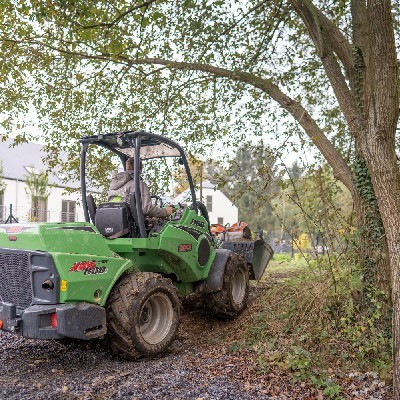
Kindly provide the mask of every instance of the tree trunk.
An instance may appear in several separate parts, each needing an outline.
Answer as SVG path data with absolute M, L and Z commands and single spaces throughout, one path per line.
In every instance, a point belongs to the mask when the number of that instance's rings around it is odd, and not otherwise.
M 400 197 L 400 177 L 394 152 L 394 146 L 391 146 L 383 140 L 379 140 L 370 141 L 368 150 L 371 157 L 368 162 L 372 180 L 387 239 L 391 269 L 392 279 L 392 298 L 394 314 L 393 315 L 393 360 L 394 378 L 395 398 L 400 399 L 400 289 Z M 371 131 L 375 135 L 380 132 L 372 128 Z M 392 147 L 393 151 L 389 148 Z
M 387 247 L 387 242 L 382 221 L 371 180 L 366 163 L 363 158 L 358 157 L 354 167 L 355 184 L 360 197 L 355 199 L 354 205 L 359 233 L 359 254 L 361 271 L 363 286 L 363 298 L 361 303 L 366 309 L 369 305 L 368 296 L 373 291 L 377 289 L 384 292 L 390 297 L 391 291 L 390 270 L 390 266 Z M 384 315 L 388 318 L 390 311 L 390 303 L 384 309 Z
M 367 62 L 367 68 L 370 72 L 371 79 L 367 79 L 366 92 L 369 96 L 367 113 L 368 117 L 368 132 L 360 138 L 361 148 L 367 163 L 383 224 L 385 229 L 388 246 L 392 280 L 393 322 L 393 353 L 394 391 L 395 399 L 400 399 L 400 237 L 400 174 L 395 151 L 395 135 L 399 112 L 398 83 L 398 68 L 390 0 L 370 0 L 367 4 L 368 10 L 371 36 L 370 49 L 370 56 Z

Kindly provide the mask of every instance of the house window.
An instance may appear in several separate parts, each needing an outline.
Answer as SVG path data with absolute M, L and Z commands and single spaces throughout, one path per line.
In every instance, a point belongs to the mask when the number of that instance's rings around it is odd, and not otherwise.
M 40 174 L 40 171 L 38 170 L 33 166 L 24 166 L 25 169 L 29 174 L 38 175 Z
M 223 225 L 223 217 L 218 217 L 217 219 L 217 223 L 220 225 Z
M 67 200 L 62 200 L 62 204 L 61 221 L 64 222 L 74 222 L 76 219 L 76 203 L 75 201 Z
M 212 196 L 206 196 L 206 207 L 208 212 L 212 212 Z
M 45 222 L 48 220 L 47 199 L 47 197 L 34 196 L 33 198 L 32 196 L 32 203 L 30 213 L 30 221 Z

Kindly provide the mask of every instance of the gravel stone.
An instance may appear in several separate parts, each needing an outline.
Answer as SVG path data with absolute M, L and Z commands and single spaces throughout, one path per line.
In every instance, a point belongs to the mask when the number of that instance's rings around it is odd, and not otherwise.
M 187 356 L 193 357 L 193 352 L 188 349 L 179 349 L 180 345 L 174 342 L 173 350 L 163 356 L 153 359 L 141 360 L 133 362 L 119 359 L 103 346 L 102 341 L 81 342 L 72 340 L 56 341 L 45 341 L 24 339 L 18 336 L 2 332 L 0 336 L 0 399 L 14 400 L 35 399 L 76 399 L 93 400 L 110 398 L 119 399 L 138 399 L 142 400 L 161 399 L 171 400 L 180 399 L 201 399 L 208 400 L 227 399 L 241 399 L 245 400 L 254 399 L 267 400 L 271 398 L 257 389 L 245 390 L 242 383 L 235 380 L 234 376 L 224 375 L 211 377 L 187 363 Z

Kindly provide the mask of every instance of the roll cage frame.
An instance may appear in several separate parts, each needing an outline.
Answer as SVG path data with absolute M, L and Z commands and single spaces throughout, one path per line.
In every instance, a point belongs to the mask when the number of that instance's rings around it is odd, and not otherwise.
M 146 159 L 172 157 L 179 157 L 184 165 L 188 180 L 192 201 L 192 209 L 198 212 L 194 184 L 187 159 L 182 147 L 170 139 L 156 134 L 140 130 L 141 131 L 126 131 L 95 135 L 81 138 L 79 141 L 81 144 L 80 169 L 80 176 L 82 200 L 84 215 L 86 222 L 90 222 L 87 200 L 86 169 L 86 156 L 89 145 L 96 145 L 105 148 L 119 156 L 125 171 L 125 163 L 127 159 L 133 155 L 134 159 L 134 182 L 135 194 L 134 199 L 137 212 L 140 237 L 147 237 L 142 206 L 140 187 L 140 157 L 142 148 L 150 146 L 165 145 L 172 149 L 178 150 L 179 155 L 167 155 L 163 154 L 146 157 Z M 120 149 L 133 149 L 130 156 Z

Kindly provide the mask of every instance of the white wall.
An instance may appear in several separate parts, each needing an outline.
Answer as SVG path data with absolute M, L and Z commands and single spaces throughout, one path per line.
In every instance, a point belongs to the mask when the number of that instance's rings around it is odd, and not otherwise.
M 54 187 L 56 188 L 52 188 L 50 194 L 48 198 L 48 209 L 50 212 L 50 222 L 57 222 L 61 221 L 62 204 L 62 200 L 68 200 L 76 202 L 76 217 L 75 221 L 84 221 L 84 215 L 83 210 L 80 204 L 81 202 L 81 195 L 80 191 L 75 193 L 67 194 L 64 188 Z
M 223 218 L 223 225 L 229 224 L 233 224 L 238 221 L 238 208 L 219 190 L 214 190 L 214 187 L 203 187 L 202 192 L 202 203 L 207 204 L 207 196 L 212 196 L 212 210 L 209 214 L 210 222 L 212 224 L 218 223 L 218 218 Z M 188 189 L 186 191 L 180 194 L 173 199 L 173 202 L 180 202 L 186 204 L 191 202 L 191 197 Z M 200 191 L 196 189 L 195 196 L 196 194 L 196 199 L 200 200 Z
M 206 203 L 207 196 L 212 196 L 212 212 L 209 211 L 210 224 L 214 224 L 218 222 L 218 217 L 223 218 L 223 223 L 224 225 L 228 223 L 232 224 L 238 221 L 238 209 L 221 191 L 207 188 L 203 188 L 202 193 L 203 199 L 202 201 L 205 205 Z M 195 197 L 199 197 L 199 192 L 197 192 Z
M 7 218 L 9 214 L 9 205 L 12 204 L 13 210 L 13 215 L 17 218 L 19 222 L 28 222 L 31 208 L 31 196 L 26 191 L 27 185 L 22 181 L 4 179 L 6 186 L 4 194 L 5 217 Z M 212 196 L 212 212 L 209 212 L 210 224 L 218 223 L 218 218 L 223 218 L 223 224 L 229 223 L 232 224 L 238 221 L 238 209 L 221 191 L 208 188 L 203 188 L 203 203 L 206 204 L 206 196 Z M 80 204 L 80 192 L 69 194 L 64 193 L 65 189 L 58 187 L 52 187 L 47 202 L 47 208 L 49 212 L 48 222 L 61 222 L 62 200 L 69 200 L 76 201 L 76 221 L 84 221 L 84 217 L 83 210 Z M 199 198 L 199 191 L 196 191 L 196 197 Z
M 3 204 L 6 209 L 6 213 L 5 217 L 7 218 L 9 214 L 9 205 L 12 204 L 12 210 L 13 216 L 17 218 L 21 222 L 27 222 L 27 216 L 31 207 L 31 202 L 27 200 L 27 195 L 25 190 L 27 186 L 23 181 L 4 179 L 6 186 L 3 199 L 4 199 Z
M 31 208 L 31 196 L 26 191 L 27 185 L 22 181 L 4 179 L 4 183 L 7 185 L 4 193 L 4 205 L 6 208 L 6 218 L 9 214 L 9 205 L 12 204 L 13 214 L 20 222 L 29 222 L 29 215 Z M 62 200 L 80 201 L 80 192 L 69 194 L 64 193 L 65 189 L 58 187 L 52 187 L 50 190 L 50 194 L 47 201 L 47 208 L 49 212 L 49 217 L 48 222 L 61 222 Z M 84 216 L 82 207 L 76 203 L 76 221 L 84 221 Z

